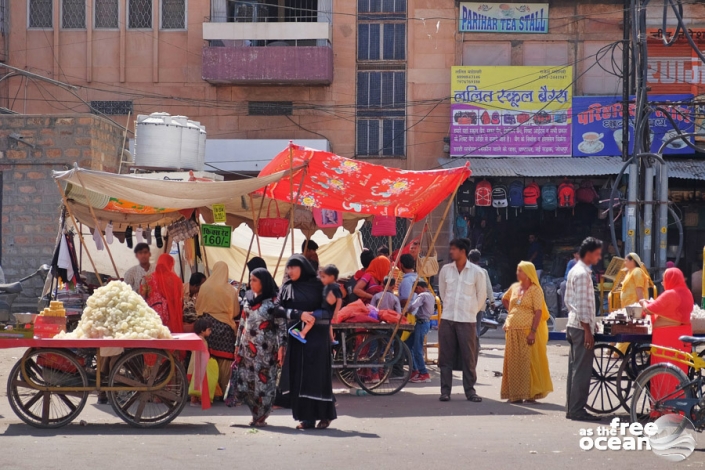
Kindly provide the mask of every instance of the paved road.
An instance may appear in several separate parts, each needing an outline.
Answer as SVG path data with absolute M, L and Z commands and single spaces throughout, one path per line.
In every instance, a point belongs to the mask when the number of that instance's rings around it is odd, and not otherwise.
M 9 369 L 21 354 L 21 350 L 0 350 L 0 446 L 0 470 L 56 469 L 90 470 L 158 469 L 285 468 L 289 469 L 406 468 L 548 469 L 627 468 L 661 468 L 671 464 L 649 452 L 580 451 L 578 443 L 581 424 L 565 420 L 563 408 L 568 347 L 562 344 L 550 344 L 549 353 L 555 390 L 540 406 L 511 405 L 500 401 L 500 378 L 493 372 L 502 370 L 503 342 L 498 332 L 490 332 L 491 338 L 485 340 L 478 367 L 479 381 L 477 390 L 485 398 L 481 405 L 465 401 L 459 374 L 450 403 L 439 403 L 438 370 L 431 367 L 433 382 L 429 384 L 409 384 L 402 392 L 390 397 L 356 396 L 341 388 L 337 392 L 339 419 L 326 431 L 296 431 L 290 414 L 285 410 L 277 410 L 270 419 L 268 428 L 259 430 L 248 429 L 249 416 L 246 407 L 230 409 L 220 403 L 206 412 L 188 406 L 179 418 L 164 429 L 147 431 L 130 428 L 114 415 L 109 406 L 96 406 L 96 397 L 91 397 L 81 416 L 86 425 L 75 423 L 56 431 L 37 430 L 24 424 L 13 414 L 7 402 L 4 386 Z M 705 452 L 697 451 L 681 467 L 705 468 Z M 705 440 L 699 435 L 701 451 Z

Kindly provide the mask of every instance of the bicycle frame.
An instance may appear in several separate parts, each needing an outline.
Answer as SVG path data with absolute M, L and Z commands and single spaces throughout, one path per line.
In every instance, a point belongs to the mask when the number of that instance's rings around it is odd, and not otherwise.
M 650 350 L 651 356 L 682 364 L 693 368 L 696 372 L 705 369 L 705 359 L 699 357 L 697 353 L 686 353 L 680 350 L 675 349 L 652 344 Z M 665 354 L 670 353 L 671 355 Z

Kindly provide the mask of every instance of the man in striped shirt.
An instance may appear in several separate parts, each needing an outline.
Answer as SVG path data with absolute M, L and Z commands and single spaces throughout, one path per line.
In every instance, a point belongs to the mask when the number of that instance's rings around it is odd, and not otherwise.
M 570 344 L 569 366 L 567 384 L 566 417 L 571 420 L 586 421 L 599 421 L 600 418 L 590 414 L 585 409 L 588 399 L 594 353 L 594 335 L 596 331 L 595 302 L 594 288 L 590 266 L 594 265 L 602 258 L 602 241 L 590 237 L 584 240 L 580 248 L 580 260 L 570 271 L 566 282 L 565 303 L 569 313 L 567 325 L 567 339 Z

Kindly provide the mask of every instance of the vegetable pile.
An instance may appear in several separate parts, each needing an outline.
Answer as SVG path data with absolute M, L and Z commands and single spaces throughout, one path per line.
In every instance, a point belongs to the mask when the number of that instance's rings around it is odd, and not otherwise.
M 95 290 L 93 294 L 87 301 L 87 305 L 75 331 L 68 333 L 61 333 L 55 337 L 60 338 L 92 338 L 139 339 L 168 339 L 172 337 L 168 328 L 164 326 L 158 314 L 151 308 L 147 304 L 141 296 L 132 290 L 128 284 L 120 281 L 113 281 L 106 285 Z

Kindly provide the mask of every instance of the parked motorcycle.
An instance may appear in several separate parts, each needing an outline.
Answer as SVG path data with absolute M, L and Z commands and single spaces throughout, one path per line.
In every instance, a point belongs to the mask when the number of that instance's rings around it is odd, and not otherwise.
M 24 291 L 22 283 L 27 281 L 35 277 L 40 277 L 44 282 L 50 270 L 50 265 L 43 265 L 32 274 L 23 278 L 16 282 L 7 284 L 0 284 L 0 295 L 3 297 L 0 300 L 0 324 L 7 324 L 16 322 L 12 314 L 12 306 L 17 297 Z
M 493 299 L 488 299 L 486 303 L 486 308 L 483 314 L 482 323 L 480 331 L 480 336 L 484 335 L 489 329 L 497 329 L 503 327 L 507 317 L 508 313 L 503 304 L 501 299 L 502 299 L 503 292 L 494 292 Z

